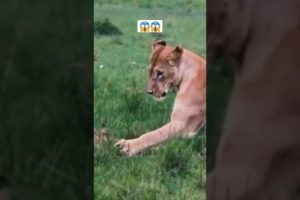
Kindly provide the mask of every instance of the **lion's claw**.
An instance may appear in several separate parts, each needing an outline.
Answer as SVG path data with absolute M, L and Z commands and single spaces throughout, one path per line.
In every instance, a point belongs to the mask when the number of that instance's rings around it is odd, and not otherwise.
M 120 150 L 121 154 L 125 156 L 130 157 L 136 154 L 136 152 L 133 144 L 131 140 L 122 139 L 118 141 L 114 146 L 120 148 Z

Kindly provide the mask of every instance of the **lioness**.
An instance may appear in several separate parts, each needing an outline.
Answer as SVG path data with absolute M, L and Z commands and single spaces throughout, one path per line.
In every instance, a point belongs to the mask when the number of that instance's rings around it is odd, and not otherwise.
M 148 86 L 146 92 L 160 101 L 164 99 L 168 92 L 169 88 L 174 87 L 178 88 L 171 117 L 171 121 L 159 129 L 146 133 L 135 139 L 125 140 L 127 139 L 122 139 L 114 145 L 121 147 L 121 152 L 126 156 L 132 156 L 147 148 L 160 143 L 170 138 L 177 136 L 190 137 L 194 136 L 197 132 L 205 123 L 206 101 L 206 62 L 204 59 L 188 50 L 184 49 L 179 46 L 173 47 L 166 45 L 166 42 L 162 40 L 157 40 L 152 45 L 152 49 L 151 62 L 149 66 L 149 77 Z
M 217 60 L 213 56 L 225 55 L 235 67 L 236 71 L 235 84 L 233 88 L 217 153 L 215 169 L 208 175 L 208 200 L 288 200 L 293 199 L 300 187 L 300 64 L 300 0 L 274 0 L 270 1 L 264 0 L 209 0 L 208 5 L 208 57 L 212 57 L 210 61 Z

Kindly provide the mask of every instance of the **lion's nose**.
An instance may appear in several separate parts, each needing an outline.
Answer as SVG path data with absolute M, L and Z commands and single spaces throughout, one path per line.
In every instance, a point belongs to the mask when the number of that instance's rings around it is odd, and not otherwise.
M 166 92 L 163 92 L 161 96 L 164 97 L 166 96 Z
M 146 93 L 152 95 L 153 93 L 153 91 L 151 90 L 146 90 Z

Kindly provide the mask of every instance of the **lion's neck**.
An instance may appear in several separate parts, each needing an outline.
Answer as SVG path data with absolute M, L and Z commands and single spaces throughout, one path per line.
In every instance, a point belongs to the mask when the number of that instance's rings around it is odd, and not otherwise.
M 179 75 L 177 87 L 178 89 L 184 91 L 189 87 L 191 87 L 192 83 L 195 81 L 200 82 L 201 85 L 206 84 L 206 80 L 200 75 L 203 73 L 205 78 L 206 69 L 205 66 L 206 66 L 206 62 L 204 59 L 190 51 L 186 50 L 184 50 L 179 67 Z

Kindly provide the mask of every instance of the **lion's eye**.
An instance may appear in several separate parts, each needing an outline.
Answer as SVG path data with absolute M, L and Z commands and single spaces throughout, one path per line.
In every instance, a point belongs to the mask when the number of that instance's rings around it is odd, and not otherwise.
M 158 71 L 156 75 L 156 79 L 160 80 L 163 79 L 163 72 L 159 71 Z

